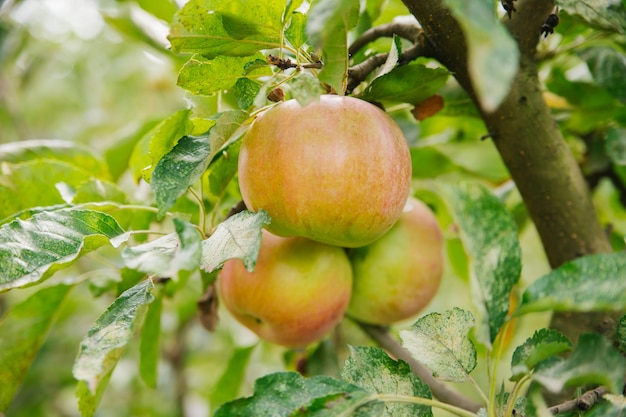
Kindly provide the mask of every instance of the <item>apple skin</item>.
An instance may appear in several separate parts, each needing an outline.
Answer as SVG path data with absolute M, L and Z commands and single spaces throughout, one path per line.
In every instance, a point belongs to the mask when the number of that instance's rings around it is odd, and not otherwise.
M 399 220 L 388 233 L 375 242 L 367 246 L 351 250 L 349 254 L 352 263 L 354 277 L 353 292 L 347 315 L 362 322 L 380 325 L 388 325 L 412 317 L 421 311 L 433 298 L 440 284 L 443 271 L 443 240 L 440 228 L 432 211 L 423 202 L 411 197 L 407 202 L 404 210 Z
M 257 334 L 260 338 L 273 343 L 289 347 L 305 346 L 322 338 L 341 321 L 349 303 L 352 287 L 352 271 L 348 257 L 342 248 L 323 244 L 303 238 L 284 238 L 276 236 L 264 230 L 262 243 L 254 271 L 249 273 L 240 260 L 234 259 L 226 262 L 218 277 L 217 286 L 220 299 L 233 316 L 241 323 Z
M 400 216 L 409 192 L 411 179 L 411 162 L 409 148 L 401 130 L 387 114 L 372 104 L 356 98 L 332 95 L 322 95 L 319 100 L 302 107 L 294 99 L 279 104 L 257 117 L 244 138 L 239 157 L 239 183 L 244 202 L 250 210 L 265 209 L 273 220 L 267 229 L 278 236 L 300 236 L 331 245 L 346 247 L 359 247 L 373 242 L 389 230 Z

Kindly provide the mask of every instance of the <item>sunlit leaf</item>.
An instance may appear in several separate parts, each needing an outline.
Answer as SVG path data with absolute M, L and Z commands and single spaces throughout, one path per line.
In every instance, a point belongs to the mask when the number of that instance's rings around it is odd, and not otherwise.
M 115 219 L 107 214 L 95 211 L 66 209 L 57 211 L 40 213 L 25 221 L 17 219 L 0 227 L 0 292 L 14 288 L 18 288 L 36 284 L 46 279 L 58 270 L 69 266 L 80 256 L 111 242 L 112 238 L 118 237 L 124 233 Z
M 150 184 L 155 193 L 158 210 L 157 218 L 161 219 L 173 205 L 177 199 L 186 193 L 188 188 L 194 184 L 201 177 L 207 166 L 210 149 L 208 135 L 201 136 L 185 136 L 180 139 L 173 149 L 158 162 L 153 172 Z
M 527 288 L 523 295 L 521 304 L 514 315 L 520 315 L 532 312 L 547 311 L 594 311 L 603 310 L 622 311 L 626 310 L 626 253 L 614 253 L 612 254 L 603 254 L 589 255 L 566 263 L 537 280 Z
M 470 259 L 473 300 L 480 312 L 476 333 L 479 340 L 488 345 L 493 342 L 504 322 L 509 309 L 509 301 L 512 288 L 519 279 L 521 271 L 521 254 L 517 234 L 517 228 L 513 218 L 497 197 L 484 187 L 476 183 L 464 182 L 454 186 L 446 186 L 445 191 L 459 226 L 463 242 Z
M 250 55 L 257 51 L 264 49 L 271 49 L 280 47 L 280 39 L 282 28 L 282 16 L 284 9 L 282 2 L 255 0 L 231 0 L 227 1 L 217 0 L 191 0 L 180 10 L 176 14 L 170 27 L 169 39 L 174 52 L 194 52 L 210 57 L 219 55 L 242 56 Z
M 224 372 L 216 384 L 215 388 L 210 395 L 210 400 L 211 406 L 215 408 L 224 403 L 236 399 L 243 381 L 250 357 L 256 346 L 257 345 L 255 345 L 235 349 L 229 360 Z
M 307 17 L 303 13 L 297 12 L 293 12 L 290 18 L 290 22 L 288 27 L 285 31 L 285 36 L 294 48 L 298 49 L 307 41 L 306 26 L 306 21 Z
M 173 16 L 178 9 L 177 5 L 175 0 L 137 0 L 137 2 L 140 6 L 142 8 L 156 17 L 168 23 L 171 21 Z
M 511 364 L 513 376 L 512 375 L 511 380 L 515 381 L 527 374 L 540 362 L 552 356 L 572 349 L 572 344 L 570 340 L 558 331 L 551 329 L 539 329 L 533 336 L 529 338 L 521 345 L 517 347 L 513 354 Z
M 221 267 L 226 260 L 236 258 L 242 259 L 246 268 L 251 272 L 254 268 L 261 242 L 261 229 L 265 226 L 270 223 L 270 219 L 266 212 L 262 211 L 255 213 L 247 211 L 243 211 L 231 217 L 220 224 L 210 238 L 202 242 L 202 253 L 201 266 L 205 271 L 211 272 Z
M 142 177 L 148 181 L 159 160 L 174 148 L 174 147 L 181 138 L 191 133 L 193 129 L 193 123 L 188 119 L 192 111 L 188 109 L 178 111 L 160 123 L 143 137 L 137 144 L 130 158 L 129 165 L 133 173 L 136 180 Z
M 337 94 L 343 95 L 346 87 L 348 64 L 348 31 L 357 24 L 360 4 L 358 0 L 319 0 L 313 4 L 308 15 L 307 32 L 314 44 L 323 51 L 323 67 L 319 74 L 319 79 L 334 89 Z
M 594 27 L 623 34 L 626 33 L 626 6 L 623 1 L 619 0 L 557 0 L 556 2 L 561 9 L 572 15 L 577 15 L 590 25 Z
M 13 306 L 2 318 L 0 322 L 0 370 L 0 412 L 6 411 L 15 394 L 26 376 L 27 371 L 35 358 L 45 339 L 49 329 L 56 319 L 64 299 L 72 287 L 68 285 L 62 284 L 40 290 L 20 303 Z
M 414 63 L 394 68 L 388 73 L 377 78 L 371 83 L 363 93 L 362 98 L 369 101 L 387 101 L 411 103 L 414 104 L 422 101 L 436 93 L 445 83 L 449 76 L 449 72 L 441 68 L 429 68 L 422 64 Z
M 232 88 L 245 73 L 244 67 L 248 63 L 264 57 L 260 54 L 250 56 L 236 57 L 220 55 L 212 59 L 208 59 L 200 54 L 196 54 L 184 65 L 179 74 L 177 84 L 181 87 L 189 91 L 193 94 L 210 95 L 214 93 Z
M 371 393 L 390 394 L 428 398 L 432 398 L 430 388 L 419 379 L 412 371 L 408 364 L 400 360 L 396 361 L 390 358 L 384 350 L 374 347 L 354 347 L 350 346 L 350 354 L 341 372 L 342 379 Z M 384 412 L 379 415 L 388 417 L 399 416 L 432 416 L 431 407 L 414 404 L 393 403 L 377 404 Z
M 151 292 L 153 288 L 152 280 L 146 280 L 122 293 L 98 319 L 81 343 L 79 352 L 73 367 L 73 375 L 78 380 L 77 393 L 79 401 L 79 408 L 83 416 L 92 416 L 95 412 L 102 394 L 114 369 L 136 330 L 141 327 L 147 306 L 153 299 Z
M 263 417 L 284 417 L 300 415 L 314 417 L 328 417 L 335 416 L 359 403 L 371 395 L 360 388 L 345 382 L 323 376 L 318 376 L 306 379 L 296 372 L 286 372 L 267 375 L 256 380 L 254 396 L 236 400 L 223 405 L 215 412 L 214 417 L 248 416 Z
M 584 334 L 579 337 L 576 347 L 567 359 L 553 362 L 549 365 L 538 367 L 532 375 L 533 380 L 539 383 L 551 392 L 557 393 L 562 391 L 564 387 L 573 386 L 589 385 L 593 384 L 605 386 L 613 393 L 622 392 L 624 377 L 626 370 L 626 359 L 613 347 L 611 342 L 599 334 Z
M 136 130 L 127 136 L 123 137 L 112 144 L 109 145 L 104 153 L 104 157 L 105 159 L 113 180 L 117 180 L 129 167 L 129 163 L 133 150 L 139 141 L 149 132 L 156 127 L 157 124 L 161 122 L 160 120 L 151 120 L 144 123 Z
M 145 244 L 125 248 L 122 253 L 126 267 L 152 275 L 176 278 L 180 270 L 192 271 L 198 267 L 201 254 L 201 237 L 198 231 L 188 222 L 175 218 L 174 221 L 176 233 L 169 234 Z
M 458 382 L 466 381 L 468 375 L 476 367 L 476 349 L 468 337 L 469 330 L 474 324 L 474 319 L 471 313 L 458 308 L 454 308 L 443 313 L 431 313 L 421 318 L 408 330 L 401 331 L 400 336 L 402 340 L 402 345 L 410 352 L 413 357 L 433 371 L 433 375 L 443 380 Z
M 510 86 L 518 70 L 519 54 L 517 44 L 509 32 L 500 22 L 495 13 L 493 2 L 484 0 L 476 1 L 454 0 L 445 0 L 462 29 L 464 34 L 467 46 L 469 72 L 473 81 L 473 86 L 483 109 L 489 112 L 496 109 L 509 92 Z

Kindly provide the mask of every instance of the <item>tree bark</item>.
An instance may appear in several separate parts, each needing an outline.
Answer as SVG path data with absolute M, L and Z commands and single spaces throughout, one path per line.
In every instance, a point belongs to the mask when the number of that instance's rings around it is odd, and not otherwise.
M 554 7 L 554 0 L 520 0 L 515 3 L 517 10 L 509 21 L 505 16 L 504 23 L 518 43 L 520 54 L 520 64 L 509 93 L 500 106 L 491 113 L 482 110 L 475 94 L 467 64 L 467 49 L 462 29 L 442 1 L 402 0 L 421 24 L 430 47 L 431 56 L 447 67 L 476 104 L 500 154 L 519 190 L 539 234 L 550 264 L 554 269 L 565 262 L 584 255 L 611 251 L 610 243 L 599 221 L 587 186 L 580 169 L 568 148 L 543 98 L 535 58 L 541 26 Z M 612 318 L 603 314 L 554 314 L 553 326 L 575 340 L 579 333 L 602 330 Z

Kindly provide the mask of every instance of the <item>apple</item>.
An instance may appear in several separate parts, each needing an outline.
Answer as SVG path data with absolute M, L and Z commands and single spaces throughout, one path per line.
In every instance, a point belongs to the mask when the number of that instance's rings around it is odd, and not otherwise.
M 283 102 L 262 113 L 252 124 L 243 140 L 239 158 L 239 183 L 244 202 L 250 210 L 265 209 L 273 220 L 267 229 L 278 236 L 300 236 L 324 243 L 344 247 L 358 247 L 371 243 L 387 232 L 398 219 L 408 196 L 411 178 L 411 161 L 408 145 L 400 129 L 386 113 L 370 103 L 351 97 L 323 94 L 320 99 L 302 107 L 295 99 Z
M 339 247 L 327 245 L 304 238 L 285 238 L 276 236 L 264 230 L 257 262 L 253 272 L 248 272 L 240 259 L 227 260 L 218 276 L 217 286 L 220 299 L 233 316 L 263 339 L 276 344 L 291 347 L 304 346 L 320 339 L 342 320 L 349 302 L 352 286 L 352 272 L 350 262 L 344 250 Z
M 400 218 L 388 233 L 370 245 L 361 248 L 353 249 L 349 252 L 354 274 L 353 292 L 347 315 L 365 323 L 387 325 L 412 317 L 421 311 L 433 298 L 440 284 L 443 271 L 443 240 L 441 230 L 433 213 L 424 203 L 412 197 L 408 200 Z

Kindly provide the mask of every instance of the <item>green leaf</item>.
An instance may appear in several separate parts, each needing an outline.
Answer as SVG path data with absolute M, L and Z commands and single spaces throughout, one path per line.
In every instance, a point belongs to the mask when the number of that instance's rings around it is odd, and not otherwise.
M 307 18 L 305 14 L 298 12 L 293 12 L 290 18 L 290 22 L 288 27 L 285 31 L 285 37 L 289 42 L 295 49 L 299 49 L 307 40 L 306 28 Z
M 137 144 L 130 158 L 129 165 L 136 179 L 143 177 L 146 181 L 150 180 L 152 172 L 155 168 L 157 164 L 166 154 L 170 152 L 181 138 L 191 133 L 193 129 L 193 124 L 189 119 L 192 110 L 188 109 L 178 111 L 168 118 L 164 120 L 142 138 Z
M 79 352 L 73 367 L 73 375 L 78 380 L 77 393 L 80 411 L 83 416 L 93 416 L 102 394 L 114 369 L 136 330 L 141 327 L 147 306 L 155 298 L 150 294 L 154 287 L 151 280 L 146 280 L 121 294 L 98 319 L 81 343 Z
M 114 183 L 107 181 L 96 179 L 91 179 L 82 183 L 75 188 L 75 193 L 72 200 L 72 204 L 79 204 L 91 202 L 102 202 L 106 201 L 113 202 L 118 202 L 123 204 L 127 202 L 126 194 L 121 188 Z
M 371 394 L 351 384 L 324 376 L 318 376 L 306 379 L 296 372 L 272 373 L 258 379 L 255 383 L 254 396 L 241 399 L 224 404 L 215 412 L 214 417 L 250 416 L 261 417 L 285 417 L 298 416 L 319 417 L 323 416 L 328 417 L 335 416 L 361 402 Z
M 588 255 L 566 263 L 538 279 L 525 290 L 521 303 L 514 315 L 518 316 L 526 313 L 553 310 L 554 311 L 621 311 L 626 310 L 626 254 L 622 253 Z
M 158 365 L 160 354 L 161 315 L 162 311 L 162 292 L 157 292 L 154 296 L 154 301 L 149 304 L 143 325 L 141 329 L 140 340 L 140 353 L 139 372 L 142 379 L 149 388 L 157 388 Z
M 70 265 L 80 256 L 111 242 L 112 238 L 121 236 L 124 232 L 111 216 L 97 211 L 66 209 L 52 212 L 42 212 L 25 221 L 17 219 L 0 227 L 0 292 L 11 289 L 34 285 L 46 279 L 55 272 Z
M 284 9 L 284 3 L 280 2 L 259 0 L 191 0 L 180 10 L 176 14 L 170 27 L 169 39 L 174 52 L 189 52 L 198 53 L 212 58 L 219 55 L 242 56 L 250 55 L 260 50 L 277 48 L 281 47 L 282 17 Z
M 77 186 L 91 177 L 90 173 L 65 161 L 50 159 L 34 159 L 22 163 L 14 164 L 4 164 L 2 181 L 6 187 L 3 191 L 4 196 L 0 195 L 8 204 L 0 204 L 0 218 L 4 218 L 18 211 L 34 207 L 49 206 L 66 202 L 72 199 L 63 191 Z M 66 201 L 65 197 L 69 197 Z
M 221 157 L 215 160 L 210 166 L 207 171 L 209 190 L 213 196 L 217 197 L 221 196 L 237 172 L 238 166 L 238 157 L 241 146 L 241 141 L 237 141 L 228 146 L 223 152 Z
M 578 16 L 591 26 L 597 28 L 622 34 L 626 33 L 626 5 L 618 0 L 558 0 L 557 3 L 561 9 L 565 11 L 569 14 Z
M 313 4 L 308 14 L 307 31 L 313 42 L 323 53 L 323 67 L 319 74 L 319 80 L 331 86 L 337 94 L 343 95 L 346 88 L 348 65 L 349 58 L 348 53 L 348 31 L 354 27 L 358 21 L 360 4 L 358 0 L 319 0 Z
M 72 141 L 54 140 L 27 140 L 4 144 L 0 144 L 0 162 L 18 163 L 37 160 L 54 160 L 61 161 L 81 169 L 93 176 L 102 179 L 109 179 L 109 174 L 107 168 L 103 161 L 95 156 L 92 150 L 81 144 Z
M 238 110 L 232 110 L 219 114 L 216 124 L 209 132 L 209 141 L 211 152 L 208 159 L 211 162 L 225 149 L 235 140 L 238 139 L 240 133 L 243 133 L 241 128 L 249 116 L 246 112 Z
M 42 289 L 25 300 L 14 306 L 3 316 L 0 322 L 0 380 L 0 412 L 6 411 L 14 396 L 26 376 L 27 371 L 34 360 L 42 345 L 52 324 L 56 319 L 64 300 L 72 286 L 62 284 Z
M 341 372 L 342 379 L 371 393 L 413 396 L 431 399 L 432 395 L 429 387 L 425 384 L 413 373 L 408 364 L 400 360 L 396 361 L 390 358 L 384 350 L 374 347 L 356 347 L 350 346 L 350 354 Z M 387 403 L 381 408 L 385 411 L 381 415 L 387 417 L 401 416 L 432 417 L 431 407 L 416 404 L 394 403 Z
M 234 86 L 239 79 L 245 74 L 244 68 L 247 63 L 253 62 L 257 59 L 264 58 L 261 54 L 250 56 L 236 57 L 220 55 L 212 59 L 208 59 L 200 54 L 195 54 L 183 67 L 179 73 L 177 84 L 178 85 L 196 95 L 210 95 L 217 92 L 229 89 Z
M 517 44 L 507 29 L 500 22 L 496 15 L 492 1 L 483 0 L 470 2 L 463 0 L 445 0 L 445 2 L 462 28 L 467 45 L 469 72 L 473 81 L 473 86 L 483 109 L 488 112 L 495 111 L 508 93 L 512 82 L 518 70 L 519 54 Z
M 141 125 L 137 130 L 115 142 L 107 148 L 104 154 L 105 159 L 113 180 L 117 181 L 128 168 L 130 159 L 134 149 L 138 142 L 148 133 L 155 128 L 157 124 L 161 122 L 160 120 L 151 120 Z
M 626 129 L 613 127 L 607 133 L 605 148 L 606 154 L 615 165 L 626 166 Z
M 587 64 L 596 83 L 604 88 L 614 97 L 624 103 L 626 102 L 626 77 L 623 76 L 626 74 L 626 58 L 623 54 L 608 46 L 596 46 L 582 50 L 578 54 Z
M 230 401 L 236 398 L 239 392 L 240 388 L 245 376 L 245 372 L 252 353 L 257 345 L 253 345 L 248 347 L 243 347 L 235 349 L 229 360 L 225 370 L 218 381 L 215 388 L 210 395 L 211 408 L 216 408 L 225 402 Z
M 481 314 L 476 331 L 478 340 L 488 345 L 494 341 L 506 318 L 509 308 L 510 292 L 519 279 L 521 272 L 521 255 L 517 234 L 517 228 L 513 218 L 500 201 L 487 189 L 478 183 L 464 182 L 454 186 L 446 186 L 444 189 L 461 232 L 461 237 L 470 259 L 473 300 Z
M 431 313 L 419 319 L 409 330 L 401 331 L 400 336 L 402 340 L 402 345 L 410 352 L 413 357 L 433 371 L 433 375 L 445 381 L 462 382 L 466 380 L 468 375 L 476 367 L 476 349 L 467 336 L 470 329 L 474 324 L 474 319 L 471 313 L 458 308 L 454 308 L 443 313 Z
M 446 82 L 450 73 L 442 68 L 429 68 L 422 64 L 416 63 L 396 67 L 388 73 L 377 78 L 367 87 L 362 96 L 363 99 L 369 101 L 389 101 L 416 104 L 435 94 Z
M 238 107 L 243 110 L 250 108 L 254 103 L 254 101 L 261 89 L 259 83 L 248 78 L 242 77 L 237 80 L 234 86 L 234 93 L 237 100 Z
M 173 0 L 137 0 L 137 2 L 141 8 L 158 18 L 168 23 L 171 21 L 175 13 L 178 9 L 177 3 Z
M 199 267 L 201 252 L 201 236 L 194 226 L 182 220 L 175 218 L 174 222 L 176 233 L 169 234 L 144 244 L 133 247 L 128 247 L 123 250 L 122 254 L 126 267 L 152 275 L 176 278 L 181 270 L 192 271 Z
M 201 177 L 207 166 L 210 149 L 207 135 L 201 136 L 185 136 L 179 140 L 175 147 L 158 162 L 153 172 L 150 183 L 155 193 L 158 210 L 157 219 L 161 219 L 174 204 L 178 198 L 185 194 L 189 188 Z
M 265 226 L 270 223 L 270 219 L 266 212 L 260 211 L 256 213 L 245 211 L 239 213 L 229 218 L 220 224 L 210 238 L 202 242 L 202 252 L 201 267 L 207 272 L 211 272 L 221 267 L 226 260 L 236 258 L 242 259 L 246 268 L 251 272 L 254 268 L 261 242 L 261 229 Z
M 553 393 L 561 392 L 565 387 L 595 384 L 605 386 L 613 393 L 622 392 L 624 377 L 626 370 L 626 359 L 613 347 L 611 342 L 599 334 L 582 334 L 579 338 L 578 342 L 572 353 L 566 360 L 556 361 L 546 366 L 538 367 L 532 375 L 533 380 L 539 383 Z
M 319 99 L 320 95 L 324 93 L 322 86 L 321 86 L 318 78 L 314 75 L 308 72 L 302 72 L 292 80 L 290 84 L 291 96 L 303 107 Z
M 537 331 L 521 345 L 517 347 L 513 354 L 511 364 L 513 376 L 511 378 L 512 381 L 516 381 L 533 370 L 538 363 L 557 354 L 568 351 L 572 349 L 572 344 L 570 340 L 560 332 L 550 329 L 541 329 Z

